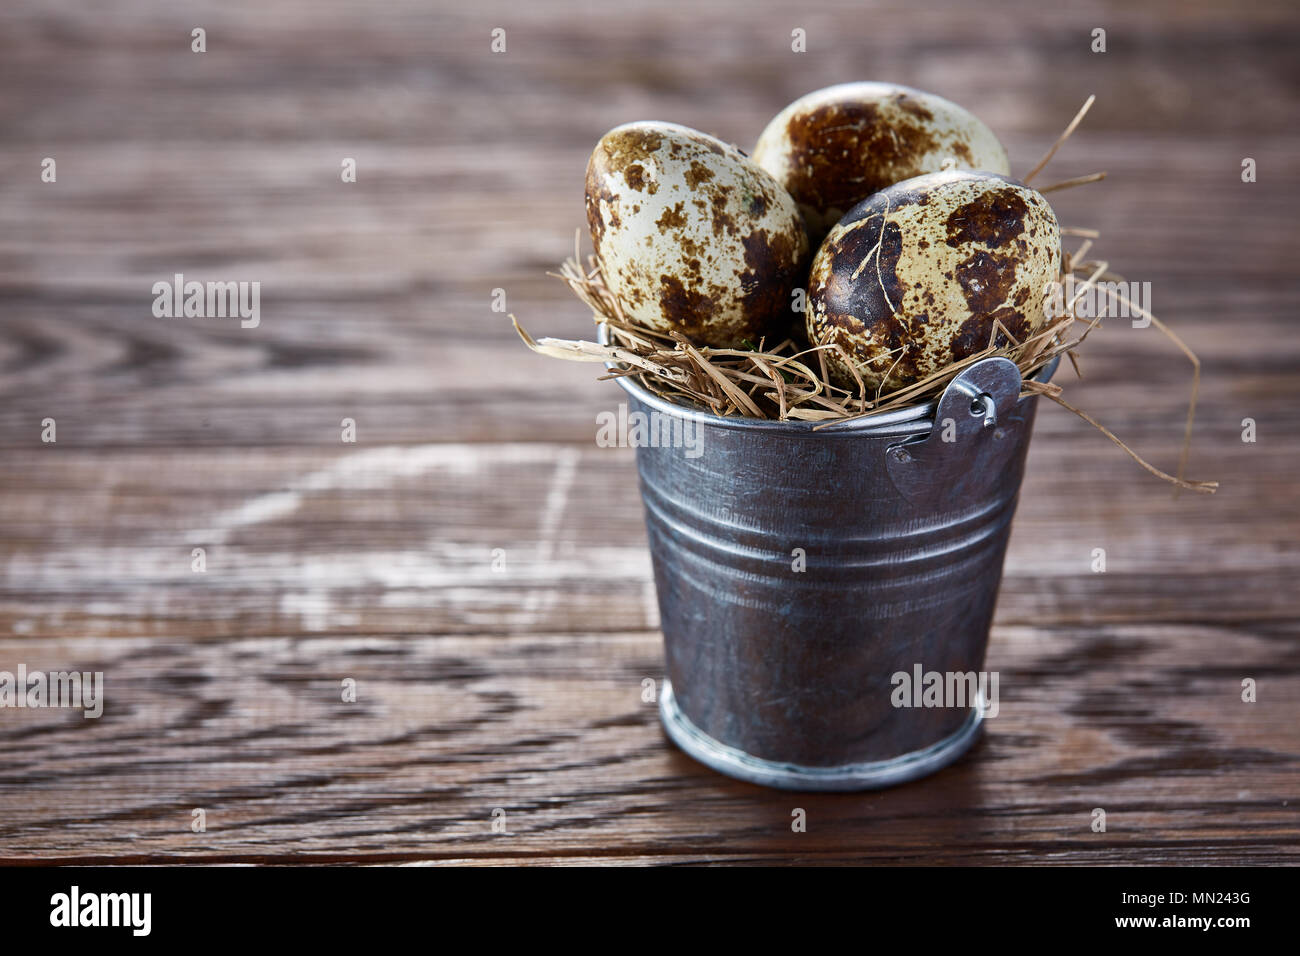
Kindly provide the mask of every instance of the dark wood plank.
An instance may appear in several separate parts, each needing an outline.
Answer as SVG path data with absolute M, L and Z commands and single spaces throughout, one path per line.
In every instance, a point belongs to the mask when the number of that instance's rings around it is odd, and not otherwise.
M 0 667 L 103 669 L 109 697 L 102 720 L 51 710 L 0 711 L 0 862 L 283 861 L 451 863 L 1292 863 L 1298 853 L 1300 478 L 1294 238 L 1300 211 L 1300 138 L 1286 124 L 1300 106 L 1300 19 L 1290 1 L 1069 6 L 876 3 L 689 2 L 600 11 L 566 0 L 360 4 L 123 1 L 111 12 L 19 0 L 0 15 Z M 1095 252 L 1128 278 L 1152 283 L 1154 306 L 1203 358 L 1204 382 L 1190 474 L 1223 482 L 1218 496 L 1177 498 L 1063 408 L 1041 408 L 988 657 L 1006 690 L 987 739 L 956 767 L 898 790 L 854 796 L 791 795 L 731 782 L 699 767 L 664 741 L 640 681 L 660 677 L 661 653 L 631 452 L 594 447 L 595 415 L 622 399 L 593 369 L 530 355 L 489 301 L 495 287 L 534 334 L 590 335 L 590 316 L 547 271 L 572 250 L 587 152 L 603 131 L 633 118 L 661 118 L 696 126 L 748 147 L 771 114 L 808 89 L 855 78 L 897 79 L 969 105 L 1003 137 L 1017 172 L 1031 166 L 1089 92 L 1096 109 L 1039 183 L 1105 169 L 1105 183 L 1051 195 L 1063 223 L 1103 230 Z M 1156 332 L 1111 322 L 1087 344 L 1082 383 L 1061 372 L 1069 396 L 1165 469 L 1176 463 L 1190 367 Z M 151 285 L 172 275 L 262 282 L 262 324 L 153 318 Z M 208 28 L 209 53 L 188 52 L 192 26 Z M 508 29 L 508 54 L 488 52 L 492 27 Z M 341 157 L 358 158 L 358 183 L 339 182 Z M 339 702 L 341 677 L 359 680 L 359 702 Z M 43 156 L 58 159 L 58 184 L 38 180 Z M 1257 705 L 1238 700 L 1246 676 L 1260 681 Z M 189 832 L 193 807 L 208 809 L 208 833 Z M 510 833 L 490 833 L 493 808 L 507 809 Z M 808 30 L 808 54 L 789 51 L 794 26 Z M 789 831 L 794 806 L 808 810 L 808 833 Z M 339 441 L 342 418 L 357 420 L 358 444 Z M 1245 156 L 1258 160 L 1259 182 L 1239 181 Z M 1088 829 L 1095 806 L 1108 810 L 1108 833 Z M 1088 51 L 1096 26 L 1109 32 L 1105 55 Z M 40 443 L 45 417 L 57 419 L 58 443 Z M 207 571 L 191 572 L 191 548 L 207 548 Z M 1241 442 L 1241 419 L 1256 419 L 1258 442 Z M 1090 570 L 1095 547 L 1107 549 L 1107 573 Z
M 677 752 L 662 738 L 652 705 L 641 701 L 641 681 L 659 674 L 658 636 L 651 632 L 483 639 L 474 636 L 193 641 L 63 639 L 0 644 L 0 660 L 22 654 L 31 668 L 77 667 L 105 672 L 105 715 L 98 720 L 51 709 L 7 713 L 0 790 L 6 796 L 0 862 L 42 857 L 89 862 L 114 858 L 260 860 L 276 857 L 405 860 L 476 857 L 658 856 L 665 861 L 791 857 L 890 862 L 1293 862 L 1300 854 L 1293 752 L 1300 665 L 1294 628 L 1127 627 L 997 628 L 987 666 L 1002 673 L 1003 708 L 975 753 L 927 782 L 860 796 L 790 794 L 724 780 Z M 1250 706 L 1238 700 L 1243 675 L 1259 679 L 1261 701 Z M 791 832 L 791 811 L 800 806 L 809 814 L 807 833 Z M 357 703 L 339 701 L 343 677 L 357 680 Z M 1107 809 L 1107 833 L 1090 832 L 1091 810 Z M 190 832 L 191 809 L 207 811 L 207 833 Z M 508 834 L 492 833 L 492 811 L 506 810 Z
M 8 454 L 0 486 L 7 576 L 0 584 L 0 620 L 13 632 L 34 635 L 201 637 L 308 632 L 347 633 L 563 632 L 575 626 L 618 629 L 655 624 L 650 572 L 631 450 L 540 443 L 355 446 L 341 444 L 327 449 L 272 449 L 270 453 L 191 450 L 162 457 L 149 449 L 114 452 L 50 446 Z M 1224 483 L 1218 496 L 1173 496 L 1086 425 L 1056 407 L 1043 409 L 1007 562 L 998 620 L 1009 623 L 1095 623 L 1113 621 L 1245 621 L 1294 619 L 1300 610 L 1292 582 L 1300 568 L 1295 542 L 1300 512 L 1292 477 L 1293 445 L 1276 439 L 1245 445 L 1233 420 L 1203 431 L 1196 463 Z M 1138 433 L 1143 451 L 1171 466 L 1177 455 L 1177 420 Z M 1107 573 L 1092 573 L 1092 551 L 1107 549 Z M 206 572 L 192 571 L 192 548 L 206 549 Z M 493 571 L 493 550 L 505 551 L 504 570 Z

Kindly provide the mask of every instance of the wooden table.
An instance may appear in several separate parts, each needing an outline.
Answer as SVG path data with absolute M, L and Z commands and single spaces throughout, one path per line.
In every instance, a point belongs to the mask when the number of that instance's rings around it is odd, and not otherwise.
M 100 720 L 61 709 L 0 709 L 0 862 L 350 861 L 457 862 L 1293 863 L 1300 859 L 1300 534 L 1296 234 L 1300 208 L 1296 13 L 1288 0 L 1256 4 L 1080 2 L 1050 14 L 1032 0 L 1001 5 L 665 3 L 641 13 L 577 2 L 322 4 L 117 3 L 112 10 L 21 0 L 0 15 L 0 669 L 103 671 L 106 703 Z M 1040 182 L 1107 169 L 1107 181 L 1052 196 L 1064 223 L 1103 231 L 1096 250 L 1128 278 L 1151 282 L 1155 307 L 1204 359 L 1204 384 L 1189 475 L 1223 482 L 1216 497 L 1172 494 L 1061 407 L 1041 408 L 987 663 L 1001 674 L 1001 712 L 970 756 L 926 781 L 863 795 L 797 795 L 731 782 L 701 767 L 666 743 L 641 681 L 661 677 L 661 646 L 631 451 L 595 447 L 595 416 L 622 398 L 594 369 L 530 355 L 492 304 L 494 288 L 534 334 L 590 335 L 590 316 L 547 271 L 573 249 L 587 152 L 605 128 L 642 117 L 677 120 L 747 146 L 780 106 L 815 87 L 858 78 L 892 79 L 950 96 L 976 111 L 1005 139 L 1016 172 L 1027 171 L 1090 92 L 1099 103 Z M 1093 336 L 1065 393 L 1163 468 L 1176 464 L 1191 367 L 1157 332 L 1115 321 Z M 261 321 L 153 317 L 151 286 L 173 277 L 261 282 Z M 1242 158 L 1257 160 L 1258 182 L 1242 183 Z M 506 53 L 490 52 L 492 28 L 506 29 Z M 344 157 L 357 160 L 357 183 L 340 181 Z M 193 27 L 205 28 L 207 53 L 191 52 Z M 792 29 L 806 30 L 807 53 L 791 52 Z M 43 158 L 56 159 L 57 182 L 41 182 Z M 1241 701 L 1243 678 L 1257 681 L 1257 703 Z M 1107 30 L 1107 52 L 1090 51 L 1095 27 Z M 806 810 L 807 832 L 791 832 L 793 809 Z

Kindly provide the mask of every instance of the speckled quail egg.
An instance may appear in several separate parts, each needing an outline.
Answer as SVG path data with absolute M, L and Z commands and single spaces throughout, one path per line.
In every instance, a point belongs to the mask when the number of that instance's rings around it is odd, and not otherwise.
M 616 127 L 602 138 L 592 154 L 586 174 L 586 214 L 604 280 L 631 320 L 658 331 L 680 331 L 698 344 L 720 346 L 758 343 L 760 336 L 784 336 L 798 316 L 792 310 L 792 289 L 803 284 L 809 245 L 796 204 L 783 187 L 736 148 L 703 133 L 673 123 L 641 122 Z
M 956 361 L 989 347 L 998 321 L 1018 342 L 1047 321 L 1043 300 L 1059 277 L 1060 257 L 1059 224 L 1043 195 L 1008 177 L 970 171 L 945 171 L 916 177 L 891 186 L 853 208 L 830 232 L 814 258 L 809 279 L 806 324 L 809 339 L 815 344 L 835 343 L 845 350 L 867 386 L 891 389 L 922 379 Z M 852 388 L 856 383 L 847 364 L 827 349 L 828 369 L 837 383 Z M 999 331 L 998 344 L 1009 342 Z
M 862 82 L 831 86 L 799 98 L 775 117 L 762 133 L 752 158 L 785 186 L 799 204 L 814 245 L 854 205 L 889 185 L 921 174 L 951 168 L 987 171 L 1003 175 L 1011 174 L 1006 151 L 989 128 L 967 110 L 939 96 L 895 84 Z

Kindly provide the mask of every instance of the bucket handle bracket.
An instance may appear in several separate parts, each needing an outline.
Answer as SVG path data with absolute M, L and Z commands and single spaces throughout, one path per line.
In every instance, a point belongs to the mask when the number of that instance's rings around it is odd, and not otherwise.
M 968 366 L 950 382 L 937 403 L 933 426 L 928 435 L 887 446 L 886 467 L 893 483 L 903 497 L 916 504 L 931 504 L 945 497 L 980 494 L 998 480 L 1020 442 L 1015 441 L 1024 422 L 1018 409 L 1022 381 L 1018 367 L 1006 357 L 991 357 Z

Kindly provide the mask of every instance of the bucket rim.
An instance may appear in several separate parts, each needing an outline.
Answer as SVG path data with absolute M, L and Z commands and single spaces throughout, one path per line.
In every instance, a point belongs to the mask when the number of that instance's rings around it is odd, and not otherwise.
M 831 422 L 762 420 L 738 416 L 724 416 L 674 403 L 651 392 L 628 374 L 615 379 L 616 383 L 633 398 L 659 412 L 676 418 L 721 428 L 807 435 L 816 429 L 816 434 L 852 434 L 887 430 L 902 425 L 919 424 L 933 419 L 937 409 L 939 398 L 923 404 L 839 422 Z M 1031 376 L 1030 380 L 1042 383 L 1050 381 L 1061 361 L 1058 354 Z M 607 346 L 609 335 L 607 323 L 601 322 L 598 328 L 597 342 Z M 618 363 L 608 362 L 605 366 L 612 371 L 618 369 Z

